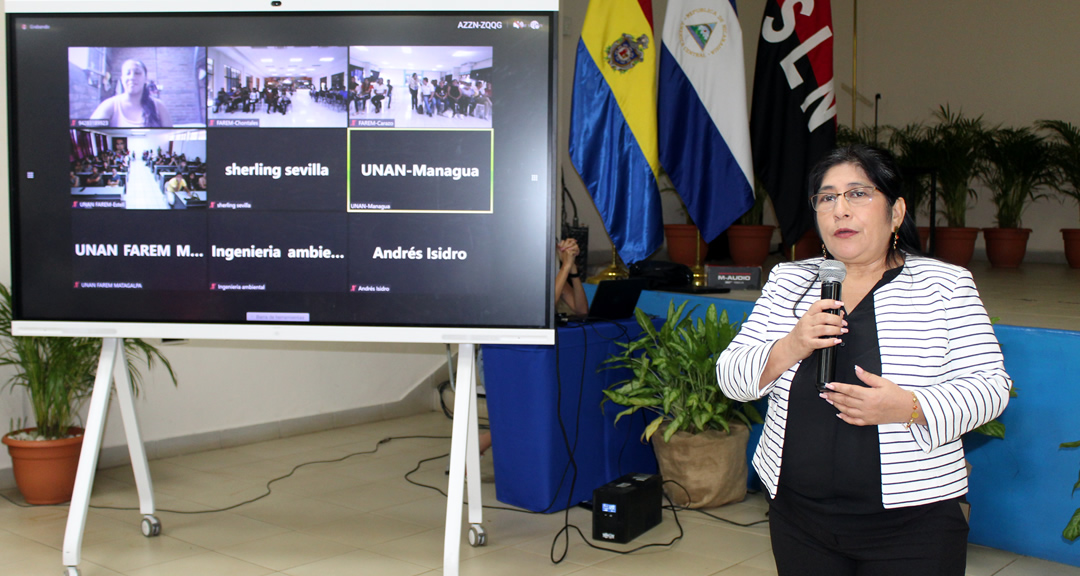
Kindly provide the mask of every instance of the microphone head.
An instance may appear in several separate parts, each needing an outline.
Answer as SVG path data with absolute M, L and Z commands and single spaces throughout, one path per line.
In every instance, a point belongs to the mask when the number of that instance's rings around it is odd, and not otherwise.
M 823 283 L 832 282 L 840 283 L 846 278 L 846 267 L 844 263 L 836 260 L 825 260 L 820 266 L 818 275 L 818 279 Z

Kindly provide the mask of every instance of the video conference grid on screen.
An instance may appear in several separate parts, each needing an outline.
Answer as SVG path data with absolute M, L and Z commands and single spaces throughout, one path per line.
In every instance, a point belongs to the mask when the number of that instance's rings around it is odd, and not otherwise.
M 9 68 L 15 140 L 12 144 L 16 279 L 22 314 L 29 319 L 249 322 L 269 318 L 326 324 L 548 326 L 544 293 L 550 257 L 550 202 L 551 42 L 546 17 L 531 17 L 536 27 L 508 18 L 500 29 L 462 29 L 460 16 L 365 15 L 342 18 L 307 16 L 245 18 L 245 28 L 264 31 L 258 41 L 242 46 L 231 17 L 8 17 L 16 65 Z M 17 115 L 16 108 L 66 109 L 66 140 L 46 114 Z M 315 28 L 353 41 L 336 46 L 306 46 Z M 66 99 L 41 95 L 56 94 L 57 78 L 66 78 Z M 67 189 L 67 203 L 54 202 Z M 48 220 L 48 235 L 36 226 Z M 58 185 L 65 170 L 69 186 Z

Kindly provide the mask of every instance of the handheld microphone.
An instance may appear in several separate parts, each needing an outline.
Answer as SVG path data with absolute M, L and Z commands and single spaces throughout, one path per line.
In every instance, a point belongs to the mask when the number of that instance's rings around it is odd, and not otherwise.
M 818 278 L 821 282 L 821 299 L 839 300 L 841 296 L 841 284 L 846 276 L 846 266 L 841 262 L 834 260 L 825 260 L 819 268 Z M 835 371 L 835 357 L 836 353 L 835 346 L 818 349 L 819 360 L 816 384 L 819 392 L 825 391 L 825 384 L 834 381 Z M 840 309 L 832 309 L 827 312 L 837 315 L 841 314 Z

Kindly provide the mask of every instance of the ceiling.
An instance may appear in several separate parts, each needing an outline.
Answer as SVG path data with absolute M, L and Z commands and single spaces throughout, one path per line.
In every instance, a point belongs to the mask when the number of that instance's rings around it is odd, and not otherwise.
M 473 63 L 492 59 L 493 49 L 489 46 L 478 47 L 458 46 L 352 46 L 349 50 L 351 62 L 369 62 L 377 69 L 389 69 L 411 71 L 433 71 L 448 72 L 467 63 Z
M 259 77 L 284 77 L 288 76 L 311 77 L 318 77 L 345 72 L 347 52 L 345 47 L 309 47 L 281 46 L 279 47 L 210 47 L 207 54 L 213 59 L 215 52 L 219 53 L 244 65 L 244 74 Z

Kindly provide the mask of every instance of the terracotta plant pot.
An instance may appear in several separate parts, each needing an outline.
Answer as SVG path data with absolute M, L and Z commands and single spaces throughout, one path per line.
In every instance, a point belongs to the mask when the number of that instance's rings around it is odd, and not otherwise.
M 1022 262 L 1026 252 L 1026 246 L 1032 229 L 1020 228 L 985 228 L 983 231 L 988 259 L 994 268 L 1018 268 Z
M 927 253 L 928 245 L 930 234 L 930 228 L 921 226 L 917 228 L 920 245 L 920 249 L 924 254 Z
M 768 225 L 733 225 L 728 228 L 727 233 L 731 256 L 736 266 L 747 267 L 761 267 L 769 254 L 774 226 Z
M 815 229 L 811 228 L 797 241 L 794 247 L 794 255 L 793 260 L 801 260 L 818 256 L 822 254 L 822 242 Z M 785 258 L 792 258 L 792 250 L 789 248 L 785 250 Z
M 692 224 L 670 224 L 665 226 L 665 234 L 668 253 L 670 261 L 680 263 L 692 268 L 704 261 L 708 250 L 708 245 L 699 237 L 697 227 Z M 695 261 L 695 241 L 699 241 L 700 261 Z
M 12 438 L 10 434 L 4 436 L 2 441 L 8 448 L 17 485 L 27 503 L 37 505 L 57 504 L 69 501 L 72 496 L 83 439 L 83 428 L 70 428 L 69 433 L 77 436 L 55 440 L 17 440 Z
M 937 227 L 936 232 L 935 256 L 946 262 L 956 265 L 966 267 L 970 264 L 974 251 L 975 242 L 980 229 L 974 228 Z
M 1075 269 L 1080 269 L 1080 229 L 1060 229 L 1063 235 L 1065 255 L 1069 266 Z

